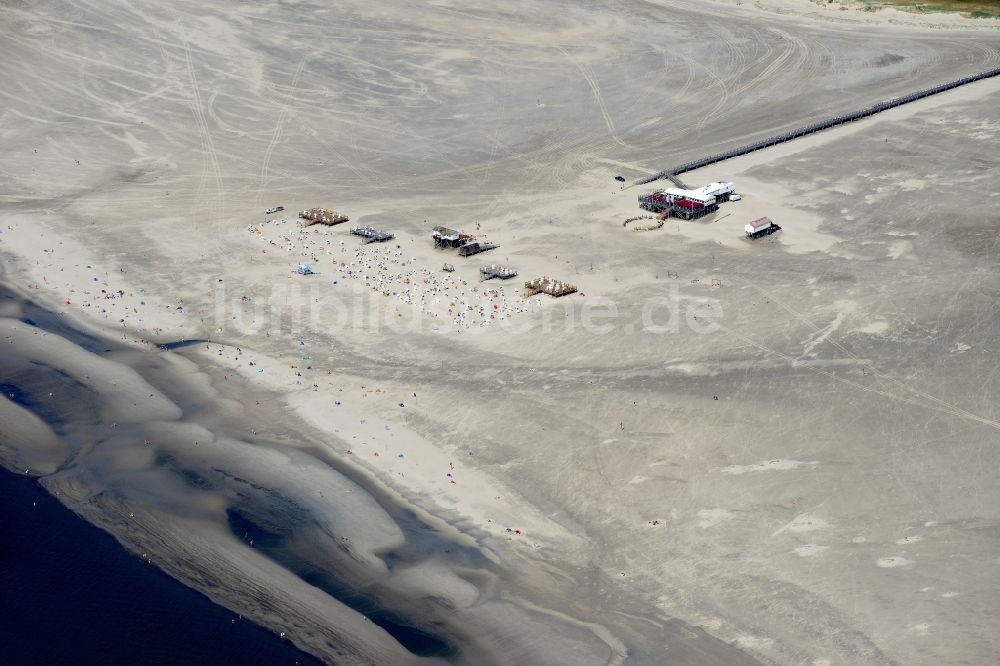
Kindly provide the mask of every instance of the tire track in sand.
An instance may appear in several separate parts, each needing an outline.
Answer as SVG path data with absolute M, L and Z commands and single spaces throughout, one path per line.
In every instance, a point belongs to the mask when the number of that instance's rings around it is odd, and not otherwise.
M 217 154 L 208 124 L 204 113 L 204 109 L 188 43 L 183 41 L 186 65 L 192 91 L 192 109 L 203 140 L 203 145 L 207 151 L 217 188 L 216 197 L 219 208 L 224 207 L 225 201 L 224 186 Z
M 225 209 L 225 187 L 217 153 L 207 121 L 194 67 L 190 47 L 186 41 L 182 41 L 187 72 L 192 92 L 192 111 L 202 137 L 202 144 L 207 152 L 216 187 L 212 216 L 217 227 L 223 225 L 222 213 Z M 221 252 L 221 246 L 219 240 L 219 234 L 212 234 L 210 238 L 217 252 Z
M 911 386 L 901 381 L 882 375 L 870 361 L 866 363 L 845 346 L 832 339 L 826 339 L 826 342 L 853 360 L 872 369 L 876 381 L 881 385 L 888 383 L 894 388 L 905 390 L 933 404 L 929 406 L 913 399 L 900 396 L 896 393 L 890 393 L 886 390 L 874 389 L 843 378 L 839 380 L 876 393 L 926 408 L 932 409 L 971 420 L 999 429 L 1000 423 L 973 413 Z M 806 317 L 799 313 L 773 294 L 753 284 L 754 289 L 786 311 L 795 319 L 811 328 L 816 334 L 824 331 Z M 799 363 L 802 358 L 796 358 L 768 349 L 771 353 Z M 761 349 L 767 348 L 760 345 L 754 345 Z M 734 331 L 727 331 L 735 335 Z
M 561 46 L 556 49 L 574 64 L 590 87 L 601 114 L 607 126 L 612 139 L 621 146 L 628 146 L 618 137 L 616 129 L 604 102 L 600 88 L 595 78 L 587 67 L 575 61 L 569 53 Z
M 283 125 L 289 113 L 289 109 L 288 104 L 283 103 L 274 128 L 273 128 L 270 140 L 265 150 L 261 166 L 257 196 L 258 205 L 262 200 L 264 188 L 265 188 L 269 171 L 269 164 L 275 148 L 283 133 Z M 295 91 L 309 56 L 308 52 L 301 58 L 293 77 L 290 90 Z
M 731 92 L 732 95 L 738 95 L 743 92 L 759 85 L 774 77 L 782 68 L 784 64 L 788 61 L 795 51 L 796 47 L 792 40 L 788 39 L 783 35 L 781 38 L 785 45 L 784 49 L 767 67 L 754 77 Z M 774 31 L 781 35 L 780 31 Z

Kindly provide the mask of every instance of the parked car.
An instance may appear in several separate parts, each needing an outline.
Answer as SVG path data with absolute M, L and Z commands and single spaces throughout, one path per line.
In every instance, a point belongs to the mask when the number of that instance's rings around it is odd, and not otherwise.
M 265 213 L 269 215 L 278 212 L 280 212 L 285 210 L 283 206 L 279 205 L 279 206 L 272 207 L 267 209 Z

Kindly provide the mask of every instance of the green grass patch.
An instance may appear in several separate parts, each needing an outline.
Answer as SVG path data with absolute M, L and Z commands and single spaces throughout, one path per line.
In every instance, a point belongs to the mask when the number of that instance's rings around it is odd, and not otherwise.
M 1000 0 L 877 0 L 873 2 L 864 2 L 868 7 L 887 6 L 908 9 L 919 12 L 961 13 L 976 18 L 1000 18 Z

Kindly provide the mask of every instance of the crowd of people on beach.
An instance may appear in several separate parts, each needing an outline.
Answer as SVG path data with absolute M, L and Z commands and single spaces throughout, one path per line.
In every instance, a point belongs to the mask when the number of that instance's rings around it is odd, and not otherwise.
M 469 280 L 444 270 L 436 271 L 420 265 L 416 257 L 406 257 L 400 245 L 364 244 L 352 250 L 343 239 L 335 243 L 330 230 L 295 227 L 286 231 L 281 228 L 290 222 L 282 217 L 248 225 L 247 230 L 269 245 L 283 250 L 297 262 L 308 261 L 321 265 L 312 272 L 322 278 L 328 275 L 321 267 L 327 257 L 336 277 L 330 284 L 338 284 L 340 280 L 354 280 L 371 291 L 418 309 L 428 317 L 450 322 L 460 329 L 481 328 L 509 318 L 518 313 L 541 309 L 544 303 L 541 297 L 522 299 L 518 288 L 513 288 L 510 297 L 503 285 L 493 285 L 475 280 Z
M 416 257 L 406 257 L 401 247 L 371 244 L 351 248 L 328 229 L 281 229 L 288 221 L 276 220 L 266 224 L 279 232 L 269 239 L 264 233 L 265 224 L 247 226 L 251 233 L 299 262 L 304 258 L 331 268 L 318 271 L 318 277 L 334 284 L 351 283 L 408 305 L 434 320 L 453 323 L 459 328 L 481 327 L 542 306 L 542 298 L 521 299 L 516 288 L 510 296 L 501 284 L 492 285 L 462 278 L 458 274 L 445 271 L 436 272 L 420 265 Z M 199 309 L 186 307 L 183 301 L 162 302 L 149 289 L 128 284 L 126 265 L 111 270 L 99 265 L 73 264 L 73 253 L 57 239 L 51 247 L 40 248 L 37 265 L 45 271 L 31 288 L 63 291 L 67 307 L 87 309 L 91 314 L 115 323 L 126 342 L 155 350 L 160 344 L 145 337 L 148 331 L 158 338 L 176 317 L 180 329 L 189 328 Z M 303 339 L 297 342 L 300 359 L 262 359 L 239 346 L 201 339 L 190 347 L 214 358 L 224 367 L 223 382 L 235 376 L 273 376 L 272 366 L 280 378 L 279 382 L 319 390 L 332 390 L 332 408 L 342 408 L 349 399 L 386 397 L 402 411 L 416 406 L 417 391 L 409 390 L 406 397 L 385 395 L 386 391 L 361 386 L 359 393 L 350 392 L 330 370 L 314 362 Z M 389 456 L 398 464 L 411 457 L 408 452 L 386 450 L 392 422 L 386 420 L 376 432 L 334 430 L 352 446 L 346 453 L 351 454 L 367 449 L 374 460 Z M 523 529 L 497 524 L 491 518 L 484 527 L 509 539 L 523 536 Z M 450 462 L 441 473 L 440 482 L 450 488 L 459 484 L 458 468 Z M 249 438 L 258 438 L 257 424 L 248 425 Z M 10 224 L 0 233 L 12 235 L 20 231 Z M 4 336 L 3 342 L 12 345 L 16 342 L 14 333 Z M 375 418 L 365 411 L 360 426 Z M 44 331 L 28 326 L 34 335 L 47 335 Z M 146 447 L 154 444 L 148 437 L 142 441 Z M 251 299 L 243 295 L 244 306 Z
M 136 290 L 126 282 L 126 268 L 121 266 L 115 270 L 88 264 L 80 266 L 72 250 L 61 240 L 52 239 L 52 247 L 40 248 L 41 256 L 35 259 L 35 265 L 43 270 L 36 281 L 33 277 L 27 283 L 27 288 L 33 290 L 46 289 L 62 294 L 65 306 L 85 309 L 93 316 L 108 320 L 121 329 L 122 339 L 145 346 L 156 346 L 144 337 L 131 334 L 130 330 L 148 330 L 157 336 L 164 332 L 162 325 L 169 326 L 176 318 L 179 322 L 186 313 L 183 301 L 169 303 L 157 302 L 142 286 Z M 31 228 L 8 224 L 0 233 L 0 243 L 19 234 L 33 234 Z M 129 287 L 129 292 L 120 287 Z

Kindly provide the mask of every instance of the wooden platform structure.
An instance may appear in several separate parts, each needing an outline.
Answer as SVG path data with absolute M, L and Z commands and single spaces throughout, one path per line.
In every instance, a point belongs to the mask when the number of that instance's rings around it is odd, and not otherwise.
M 480 242 L 471 242 L 464 245 L 460 246 L 458 252 L 459 256 L 466 257 L 497 248 L 496 244 L 489 242 L 484 241 Z
M 670 180 L 673 183 L 679 188 L 684 189 L 691 189 L 674 173 L 669 173 L 664 175 L 665 178 Z
M 706 205 L 702 203 L 685 199 L 681 199 L 674 202 L 671 208 L 671 215 L 675 217 L 679 217 L 687 220 L 691 220 L 706 216 L 717 211 L 719 207 L 717 202 Z
M 483 281 L 495 278 L 506 280 L 517 276 L 517 271 L 513 268 L 495 264 L 485 266 L 480 269 L 481 279 Z
M 365 244 L 375 242 L 385 242 L 393 239 L 395 237 L 392 233 L 369 226 L 356 226 L 351 228 L 351 234 L 363 237 Z
M 434 240 L 436 247 L 443 248 L 453 248 L 460 247 L 473 240 L 473 236 L 447 227 L 439 226 L 435 226 L 432 231 L 432 237 Z
M 575 285 L 563 282 L 546 276 L 525 282 L 525 290 L 524 297 L 528 298 L 539 293 L 545 293 L 557 297 L 564 296 L 576 292 L 577 288 Z
M 661 192 L 647 192 L 638 196 L 638 200 L 640 208 L 655 213 L 667 212 L 669 217 L 673 201 L 671 197 L 667 196 Z
M 322 224 L 330 226 L 349 221 L 349 216 L 338 213 L 330 209 L 321 208 L 320 207 L 298 212 L 298 217 L 303 220 L 302 226 L 306 227 L 315 224 Z
M 708 204 L 682 197 L 671 196 L 661 192 L 652 192 L 639 195 L 638 199 L 640 208 L 662 215 L 664 220 L 668 217 L 677 217 L 689 220 L 696 219 L 718 211 L 719 207 L 718 200 Z

